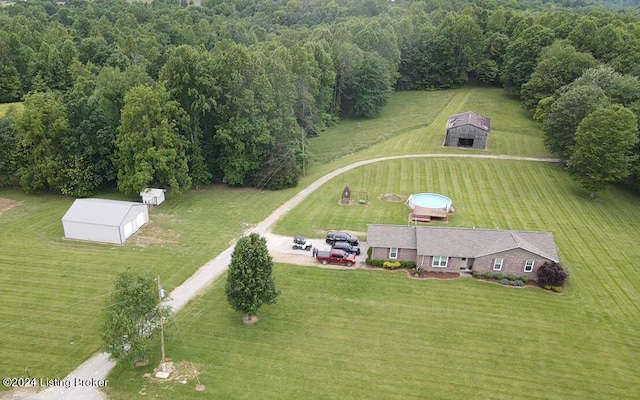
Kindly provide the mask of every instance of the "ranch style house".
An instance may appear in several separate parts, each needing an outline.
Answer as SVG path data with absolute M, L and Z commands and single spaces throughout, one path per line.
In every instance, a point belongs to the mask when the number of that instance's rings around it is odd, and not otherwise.
M 396 261 L 413 261 L 418 266 L 423 266 L 425 271 L 462 272 L 472 271 L 534 276 L 539 266 L 548 261 L 559 262 L 558 252 L 552 234 L 548 232 L 534 232 L 484 229 L 369 224 L 368 229 L 367 244 L 372 250 L 370 259 Z

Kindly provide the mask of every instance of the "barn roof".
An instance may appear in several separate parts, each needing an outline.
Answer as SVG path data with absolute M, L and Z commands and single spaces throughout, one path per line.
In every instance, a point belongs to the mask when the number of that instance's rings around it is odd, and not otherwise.
M 490 119 L 474 112 L 468 112 L 454 115 L 449 117 L 447 124 L 447 129 L 454 128 L 466 125 L 471 125 L 487 132 L 489 132 L 491 127 L 490 123 Z
M 475 258 L 519 248 L 553 261 L 558 262 L 559 258 L 552 233 L 546 232 L 538 232 L 518 231 L 483 229 L 434 227 L 380 225 L 368 225 L 368 245 L 372 247 L 393 247 L 417 249 L 417 255 L 440 255 L 452 257 L 458 257 Z M 415 239 L 411 243 L 411 238 Z
M 138 206 L 147 206 L 142 203 L 120 201 L 94 198 L 89 199 L 76 199 L 62 218 L 62 222 L 79 222 L 89 224 L 111 226 L 119 226 L 133 207 Z

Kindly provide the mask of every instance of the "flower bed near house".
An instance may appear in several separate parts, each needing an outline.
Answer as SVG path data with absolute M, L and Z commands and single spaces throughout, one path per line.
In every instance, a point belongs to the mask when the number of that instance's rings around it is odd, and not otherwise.
M 391 271 L 404 271 L 409 277 L 417 279 L 455 279 L 460 277 L 460 274 L 456 272 L 442 272 L 426 271 L 422 271 L 416 274 L 414 268 L 405 267 L 391 268 L 387 268 L 369 265 L 365 265 L 367 269 Z

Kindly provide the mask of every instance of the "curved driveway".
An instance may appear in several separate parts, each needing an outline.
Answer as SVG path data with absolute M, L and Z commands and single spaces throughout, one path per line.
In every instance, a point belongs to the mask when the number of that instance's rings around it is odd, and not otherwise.
M 265 219 L 249 231 L 257 233 L 264 236 L 269 233 L 275 222 L 300 203 L 321 186 L 333 178 L 343 173 L 365 165 L 385 161 L 410 158 L 467 158 L 513 160 L 556 163 L 561 160 L 553 158 L 539 158 L 498 155 L 452 154 L 415 154 L 409 155 L 383 157 L 360 161 L 338 169 L 323 176 L 302 190 L 275 210 Z M 220 276 L 224 273 L 230 261 L 230 257 L 234 246 L 232 245 L 212 260 L 207 263 L 181 285 L 171 292 L 169 304 L 176 313 L 188 302 L 194 298 Z M 35 395 L 24 397 L 11 397 L 14 398 L 28 398 L 40 400 L 87 399 L 107 399 L 106 395 L 93 386 L 72 386 L 68 389 L 60 386 L 48 388 Z M 82 364 L 63 379 L 73 383 L 76 378 L 82 380 L 105 380 L 109 372 L 115 365 L 105 353 L 98 353 Z

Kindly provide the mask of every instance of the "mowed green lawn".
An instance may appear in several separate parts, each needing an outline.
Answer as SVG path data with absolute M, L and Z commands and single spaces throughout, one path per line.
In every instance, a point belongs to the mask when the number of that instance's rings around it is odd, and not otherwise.
M 187 306 L 168 331 L 167 356 L 174 360 L 188 360 L 200 374 L 198 380 L 207 387 L 203 393 L 195 391 L 196 380 L 190 379 L 186 384 L 159 382 L 140 377 L 142 370 L 135 373 L 118 368 L 111 374 L 108 395 L 113 400 L 144 397 L 155 399 L 631 399 L 637 398 L 637 345 L 634 327 L 599 322 L 602 310 L 587 309 L 576 295 L 560 296 L 534 288 L 518 289 L 462 278 L 454 281 L 414 280 L 399 272 L 357 270 L 341 271 L 278 264 L 274 274 L 281 295 L 276 305 L 263 307 L 260 321 L 254 326 L 245 326 L 225 302 L 224 279 L 198 301 Z M 183 367 L 179 375 L 185 376 L 189 369 Z
M 16 102 L 14 103 L 4 103 L 0 104 L 0 117 L 4 117 L 9 110 L 13 107 L 19 110 L 23 107 L 22 103 L 20 102 Z
M 151 223 L 123 246 L 63 240 L 63 228 L 60 220 L 73 201 L 70 197 L 41 194 L 26 195 L 17 190 L 0 189 L 0 197 L 24 202 L 0 216 L 0 340 L 0 371 L 6 376 L 24 376 L 25 367 L 29 368 L 31 376 L 62 378 L 100 348 L 99 315 L 116 274 L 128 268 L 159 275 L 168 291 L 177 286 L 204 264 L 229 246 L 241 233 L 240 223 L 254 224 L 265 218 L 272 209 L 294 194 L 290 192 L 261 192 L 250 189 L 231 189 L 220 186 L 213 186 L 172 198 L 150 213 Z M 102 193 L 101 197 L 120 198 L 116 193 Z
M 349 230 L 365 235 L 368 223 L 407 224 L 409 209 L 401 202 L 390 203 L 379 199 L 381 195 L 391 193 L 406 197 L 413 193 L 428 192 L 441 193 L 451 198 L 456 212 L 449 220 L 447 226 L 453 226 L 548 231 L 553 233 L 562 259 L 572 274 L 568 292 L 586 305 L 588 312 L 603 318 L 602 322 L 640 327 L 640 273 L 636 265 L 640 255 L 640 205 L 638 198 L 616 189 L 605 191 L 595 200 L 588 199 L 587 194 L 557 164 L 505 160 L 435 158 L 423 158 L 375 163 L 343 174 L 322 187 L 308 198 L 304 203 L 290 211 L 276 226 L 275 232 L 286 234 L 298 232 L 321 241 L 327 228 Z M 348 182 L 353 191 L 367 190 L 371 201 L 368 206 L 357 204 L 346 206 L 338 204 L 341 191 Z M 601 313 L 612 316 L 606 319 Z
M 521 103 L 505 95 L 502 89 L 490 88 L 466 87 L 452 90 L 423 92 L 406 92 L 394 93 L 388 105 L 379 118 L 364 120 L 344 120 L 337 126 L 330 128 L 319 137 L 310 139 L 308 151 L 310 164 L 315 167 L 311 172 L 324 173 L 356 161 L 384 156 L 395 155 L 428 153 L 491 154 L 506 154 L 522 156 L 550 157 L 542 142 L 543 134 L 538 123 L 532 121 L 523 109 Z M 447 120 L 452 115 L 472 110 L 489 117 L 492 125 L 487 150 L 454 149 L 443 146 Z M 327 165 L 332 159 L 337 161 Z
M 638 274 L 633 266 L 640 255 L 640 209 L 636 198 L 612 189 L 593 202 L 556 165 L 500 160 L 429 159 L 385 162 L 363 167 L 335 179 L 290 213 L 276 228 L 282 234 L 304 233 L 318 237 L 331 228 L 365 232 L 367 223 L 405 223 L 408 211 L 402 203 L 385 203 L 376 199 L 379 194 L 437 191 L 452 197 L 457 211 L 448 225 L 552 230 L 562 257 L 572 274 L 566 294 L 557 295 L 536 289 L 513 289 L 465 279 L 452 282 L 416 281 L 398 274 L 362 270 L 342 272 L 290 266 L 276 267 L 276 283 L 283 293 L 277 305 L 264 308 L 257 326 L 244 327 L 224 299 L 224 279 L 185 309 L 167 333 L 168 357 L 193 362 L 207 388 L 203 395 L 193 390 L 195 382 L 153 385 L 140 376 L 144 370 L 117 370 L 109 377 L 112 398 L 138 398 L 142 392 L 149 398 L 302 398 L 635 398 L 640 381 L 635 372 L 640 352 L 636 342 L 640 321 Z M 312 164 L 298 189 L 276 192 L 209 188 L 172 199 L 151 214 L 153 235 L 166 239 L 165 243 L 106 246 L 63 241 L 60 219 L 73 199 L 57 196 L 26 196 L 16 191 L 0 190 L 0 197 L 26 201 L 0 217 L 0 303 L 9 305 L 0 310 L 1 371 L 19 375 L 28 363 L 32 375 L 62 377 L 99 348 L 98 313 L 115 274 L 128 266 L 151 271 L 173 288 L 239 236 L 241 222 L 255 223 L 310 182 L 325 173 L 358 160 L 389 155 L 419 153 L 508 154 L 546 156 L 538 126 L 525 118 L 518 104 L 493 89 L 467 88 L 453 91 L 394 94 L 389 108 L 421 110 L 428 106 L 421 121 L 402 114 L 391 125 L 386 122 L 396 112 L 377 120 L 363 121 L 355 134 L 338 125 L 325 133 L 335 147 Z M 472 110 L 490 115 L 495 133 L 487 151 L 454 150 L 441 147 L 447 115 Z M 369 194 L 371 205 L 337 206 L 338 196 L 346 183 Z M 367 134 L 378 135 L 370 147 L 357 153 L 334 138 L 364 140 Z M 310 142 L 310 153 L 332 144 L 321 137 Z
M 116 369 L 109 395 L 114 399 L 132 399 L 145 392 L 150 398 L 270 398 L 277 399 L 325 398 L 552 399 L 635 399 L 640 382 L 637 368 L 640 351 L 636 340 L 640 325 L 640 274 L 634 264 L 640 256 L 640 206 L 635 198 L 615 189 L 605 192 L 594 202 L 555 164 L 505 160 L 435 158 L 391 161 L 365 166 L 334 179 L 278 223 L 276 231 L 284 234 L 303 233 L 321 240 L 326 227 L 365 232 L 367 222 L 406 224 L 408 210 L 402 203 L 381 202 L 376 196 L 386 193 L 407 194 L 428 190 L 450 195 L 457 210 L 447 226 L 472 226 L 492 228 L 553 231 L 564 264 L 572 274 L 566 291 L 561 295 L 534 288 L 519 289 L 462 278 L 454 281 L 412 280 L 402 273 L 363 270 L 341 271 L 282 265 L 275 269 L 276 282 L 282 294 L 277 305 L 262 308 L 262 320 L 250 328 L 241 324 L 239 315 L 231 310 L 224 298 L 224 278 L 199 300 L 189 305 L 169 330 L 168 354 L 171 359 L 192 362 L 207 390 L 202 394 L 194 390 L 196 382 L 159 384 L 140 377 L 141 371 Z M 370 205 L 339 206 L 338 195 L 348 181 L 354 190 L 367 184 L 372 200 Z

